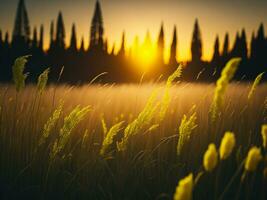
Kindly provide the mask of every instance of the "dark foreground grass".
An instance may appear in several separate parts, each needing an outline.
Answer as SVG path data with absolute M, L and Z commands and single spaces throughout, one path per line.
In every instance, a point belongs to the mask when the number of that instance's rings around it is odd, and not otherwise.
M 222 112 L 216 122 L 210 123 L 209 118 L 209 111 L 215 86 L 202 84 L 182 84 L 173 86 L 170 91 L 171 101 L 165 117 L 161 122 L 156 117 L 136 135 L 131 137 L 125 151 L 117 151 L 116 141 L 120 141 L 123 135 L 123 129 L 139 115 L 153 90 L 159 88 L 158 101 L 164 92 L 162 85 L 123 85 L 119 86 L 101 85 L 76 87 L 60 86 L 49 86 L 41 95 L 37 92 L 35 86 L 28 86 L 18 94 L 13 86 L 2 85 L 0 91 L 0 199 L 136 199 L 172 199 L 179 180 L 192 172 L 196 178 L 193 193 L 193 199 L 267 199 L 267 190 L 266 177 L 264 178 L 263 171 L 266 166 L 266 161 L 261 161 L 255 172 L 244 175 L 244 160 L 251 146 L 262 146 L 261 129 L 262 124 L 266 123 L 266 115 L 264 103 L 267 94 L 266 85 L 259 86 L 251 99 L 247 98 L 250 85 L 246 84 L 233 84 L 228 87 Z M 236 145 L 232 154 L 227 160 L 219 162 L 213 172 L 205 172 L 202 163 L 203 155 L 209 143 L 214 142 L 218 148 L 225 131 L 234 131 L 236 139 Z M 65 123 L 64 118 L 78 105 L 82 107 L 90 105 L 91 109 L 70 133 L 62 150 L 55 157 L 50 156 L 56 141 L 59 143 L 61 130 Z M 184 144 L 181 155 L 177 157 L 177 147 L 180 122 L 184 114 L 188 115 L 192 105 L 196 105 L 197 121 L 197 128 L 193 130 L 190 140 Z M 121 130 L 116 136 L 106 156 L 100 156 L 100 151 L 104 137 L 103 121 L 108 128 L 121 121 L 125 121 Z M 64 101 L 60 115 L 52 127 L 49 136 L 41 146 L 39 142 L 42 137 L 44 126 L 61 103 L 61 99 Z M 262 155 L 267 151 L 262 148 Z M 154 115 L 159 115 L 157 110 Z M 72 127 L 71 123 L 66 127 Z

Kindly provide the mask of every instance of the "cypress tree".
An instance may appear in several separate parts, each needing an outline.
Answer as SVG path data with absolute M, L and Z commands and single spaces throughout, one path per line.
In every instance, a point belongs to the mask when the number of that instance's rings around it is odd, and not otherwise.
M 115 43 L 113 43 L 112 50 L 111 51 L 111 55 L 115 55 Z
M 75 24 L 72 25 L 72 29 L 71 36 L 70 45 L 69 49 L 72 51 L 76 52 L 77 50 L 77 42 L 76 29 Z
M 54 49 L 54 41 L 55 43 L 54 34 L 54 23 L 55 22 L 51 21 L 50 28 L 50 45 L 49 49 L 52 50 Z
M 119 55 L 121 56 L 125 56 L 125 32 L 122 33 L 121 46 L 119 51 Z
M 219 43 L 219 36 L 217 35 L 215 40 L 214 47 L 214 51 L 213 55 L 212 62 L 218 62 L 219 58 L 220 58 Z
M 235 37 L 235 41 L 231 52 L 231 57 L 238 57 L 242 56 L 240 54 L 240 40 L 241 40 L 239 32 L 237 32 Z
M 256 57 L 255 52 L 256 54 L 256 43 L 255 32 L 253 31 L 251 39 L 250 48 L 250 57 L 251 59 L 255 59 Z
M 192 62 L 200 62 L 202 57 L 202 43 L 201 34 L 198 22 L 198 20 L 197 18 L 194 25 L 193 38 L 192 36 L 191 48 Z
M 63 20 L 63 17 L 61 12 L 60 11 L 58 17 L 57 22 L 57 26 L 56 39 L 55 44 L 56 42 L 56 47 L 60 49 L 64 49 L 65 47 L 65 28 Z
M 177 34 L 176 25 L 174 28 L 173 34 L 172 45 L 171 43 L 170 57 L 169 64 L 172 65 L 176 65 L 177 63 L 176 54 L 177 56 Z
M 3 43 L 3 48 L 6 52 L 8 50 L 10 46 L 9 39 L 9 33 L 7 32 L 6 31 Z
M 41 51 L 43 51 L 44 37 L 44 27 L 42 24 L 40 28 L 39 42 L 38 46 Z
M 4 45 L 7 46 L 9 46 L 9 34 L 10 33 L 6 32 L 5 35 Z
M 108 39 L 105 39 L 104 46 L 104 50 L 108 55 Z
M 20 40 L 20 39 L 24 40 L 24 42 L 28 43 L 30 40 L 30 29 L 29 20 L 26 8 L 24 1 L 25 0 L 20 0 L 18 6 L 16 14 L 15 22 L 13 32 L 12 41 L 15 42 L 17 41 L 15 40 Z
M 163 22 L 162 22 L 158 38 L 157 45 L 158 63 L 159 62 L 161 64 L 165 63 L 164 62 L 164 26 Z
M 99 1 L 97 0 L 94 13 L 91 24 L 90 44 L 90 49 L 99 48 L 97 49 L 103 50 L 103 39 L 104 31 L 103 24 L 103 20 L 101 8 Z
M 84 42 L 84 38 L 82 37 L 81 39 L 80 52 L 85 52 Z
M 32 47 L 34 49 L 36 49 L 38 44 L 37 34 L 37 30 L 35 26 L 34 29 L 33 34 Z
M 226 33 L 225 35 L 223 47 L 223 54 L 222 52 L 223 57 L 227 57 L 229 53 L 229 33 Z
M 247 43 L 247 39 L 245 29 L 242 29 L 240 41 L 240 55 L 243 59 L 247 59 L 248 54 Z
M 258 30 L 257 35 L 257 39 L 262 41 L 265 40 L 264 26 L 263 23 L 261 23 Z

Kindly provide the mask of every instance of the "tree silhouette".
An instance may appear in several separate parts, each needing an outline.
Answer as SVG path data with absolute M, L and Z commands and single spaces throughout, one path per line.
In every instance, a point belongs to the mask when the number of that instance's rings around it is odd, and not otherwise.
M 9 48 L 9 34 L 7 31 L 5 34 L 4 46 L 7 48 Z
M 256 37 L 253 40 L 251 46 L 252 46 L 251 51 L 251 59 L 253 63 L 255 66 L 254 73 L 254 77 L 259 73 L 265 70 L 265 68 L 267 64 L 266 54 L 267 50 L 267 39 L 265 38 L 264 27 L 262 23 L 261 23 L 258 29 Z
M 111 55 L 115 55 L 115 43 L 113 43 L 112 50 L 111 51 Z
M 107 54 L 108 52 L 108 39 L 106 38 L 104 42 L 104 50 Z
M 220 57 L 219 44 L 219 36 L 217 35 L 215 40 L 214 47 L 214 51 L 212 59 L 212 62 L 217 63 L 218 62 Z
M 176 26 L 174 26 L 173 35 L 171 47 L 170 54 L 169 65 L 173 66 L 177 65 L 177 61 L 176 57 L 177 53 L 177 31 Z
M 82 36 L 81 40 L 80 49 L 79 49 L 81 53 L 84 53 L 85 51 L 84 42 L 84 38 Z
M 161 66 L 164 62 L 164 26 L 163 21 L 160 28 L 160 30 L 157 43 L 157 52 L 158 62 Z
M 264 28 L 263 23 L 261 23 L 258 30 L 257 35 L 258 40 L 264 40 L 265 38 Z
M 240 53 L 240 41 L 241 41 L 240 37 L 239 32 L 237 32 L 235 38 L 234 44 L 231 52 L 231 56 L 233 57 L 237 57 L 241 56 Z
M 247 59 L 248 54 L 247 43 L 247 39 L 245 29 L 242 29 L 240 41 L 240 55 L 243 60 L 246 59 Z
M 38 28 L 34 27 L 33 36 L 32 45 L 32 49 L 35 50 L 37 49 L 38 45 L 37 30 L 37 29 Z
M 95 8 L 92 18 L 90 29 L 89 48 L 85 44 L 82 36 L 80 45 L 76 44 L 78 40 L 74 23 L 71 30 L 71 37 L 67 38 L 70 42 L 68 48 L 65 47 L 66 36 L 62 13 L 60 11 L 55 26 L 52 20 L 50 27 L 50 42 L 48 51 L 44 51 L 44 27 L 42 24 L 39 30 L 34 27 L 32 36 L 27 12 L 25 4 L 23 0 L 19 0 L 12 36 L 10 41 L 8 31 L 4 36 L 0 30 L 0 65 L 3 70 L 0 74 L 0 81 L 10 81 L 12 76 L 10 68 L 16 57 L 29 54 L 33 55 L 27 66 L 27 71 L 30 72 L 32 79 L 28 78 L 29 81 L 36 80 L 36 76 L 43 70 L 42 66 L 51 66 L 50 80 L 56 81 L 63 65 L 65 68 L 61 81 L 73 83 L 88 81 L 104 71 L 108 72 L 110 78 L 102 80 L 111 82 L 132 81 L 139 81 L 140 72 L 137 72 L 135 66 L 137 62 L 132 62 L 135 58 L 143 60 L 138 64 L 151 65 L 145 69 L 147 73 L 146 79 L 152 79 L 162 74 L 165 78 L 177 65 L 177 30 L 174 26 L 170 53 L 169 66 L 164 68 L 164 50 L 165 46 L 164 35 L 164 27 L 162 22 L 157 40 L 157 48 L 155 50 L 152 42 L 148 31 L 143 43 L 139 44 L 138 36 L 135 38 L 133 46 L 129 48 L 129 53 L 126 55 L 125 44 L 125 32 L 123 32 L 120 47 L 117 55 L 115 52 L 115 43 L 109 53 L 108 51 L 108 38 L 104 37 L 104 30 L 102 13 L 99 1 L 96 1 Z M 264 32 L 264 25 L 261 23 L 256 33 L 252 35 L 250 46 L 250 54 L 248 54 L 247 37 L 245 29 L 240 32 L 237 32 L 232 49 L 230 49 L 229 34 L 225 34 L 222 53 L 219 52 L 220 43 L 217 35 L 214 45 L 214 52 L 211 61 L 202 61 L 202 41 L 200 27 L 196 18 L 192 35 L 191 50 L 192 58 L 191 62 L 185 62 L 184 75 L 184 79 L 191 81 L 215 81 L 218 77 L 223 67 L 230 58 L 235 56 L 242 57 L 242 62 L 234 79 L 240 80 L 243 76 L 251 80 L 259 73 L 265 70 L 267 63 L 266 53 L 267 51 L 267 39 Z M 157 60 L 145 63 L 150 55 L 150 50 L 157 51 Z M 79 70 L 75 70 L 75 66 L 79 66 Z
M 256 50 L 257 52 L 256 47 L 256 40 L 255 33 L 253 30 L 252 34 L 250 46 L 250 56 L 252 60 L 255 60 L 256 56 Z
M 69 50 L 72 52 L 77 52 L 77 43 L 76 28 L 74 23 L 72 26 L 71 37 Z
M 54 35 L 54 23 L 55 22 L 51 21 L 50 28 L 50 40 L 49 51 L 53 51 L 54 49 L 54 44 L 55 40 Z
M 192 39 L 191 48 L 192 62 L 200 62 L 202 57 L 202 43 L 201 34 L 198 22 L 198 19 L 195 20 L 193 35 Z
M 227 57 L 229 53 L 229 33 L 226 33 L 225 36 L 224 40 L 223 49 L 222 53 L 223 57 Z
M 121 56 L 125 56 L 125 32 L 122 33 L 121 45 L 118 55 Z
M 263 63 L 263 62 L 265 59 L 266 58 L 265 54 L 266 50 L 266 41 L 265 37 L 264 28 L 263 24 L 261 23 L 257 32 L 257 36 L 255 40 L 255 48 L 256 46 L 255 51 L 256 59 L 257 59 L 259 63 Z
M 28 16 L 24 1 L 25 0 L 20 0 L 19 3 L 17 10 L 15 21 L 15 23 L 13 32 L 13 36 L 12 40 L 14 41 L 19 40 L 25 41 L 23 42 L 28 43 L 30 40 L 30 28 Z
M 39 38 L 39 42 L 38 46 L 41 52 L 42 50 L 43 52 L 44 38 L 44 27 L 42 24 L 40 28 Z
M 64 49 L 65 47 L 65 28 L 63 20 L 63 17 L 61 12 L 60 11 L 58 17 L 57 21 L 57 25 L 56 40 L 55 42 L 56 48 L 60 49 Z
M 90 43 L 90 50 L 96 49 L 103 50 L 103 37 L 104 33 L 103 20 L 101 8 L 99 1 L 97 0 L 93 17 L 91 24 L 91 28 Z

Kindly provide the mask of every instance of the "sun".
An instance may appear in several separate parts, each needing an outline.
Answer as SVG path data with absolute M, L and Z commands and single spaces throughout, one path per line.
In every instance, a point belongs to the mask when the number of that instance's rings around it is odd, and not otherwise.
M 152 68 L 156 61 L 156 55 L 157 57 L 156 49 L 155 45 L 153 45 L 149 37 L 148 35 L 144 42 L 141 46 L 135 45 L 133 45 L 132 54 L 132 59 L 134 63 L 142 72 L 146 72 L 150 69 Z
M 145 67 L 146 68 L 150 67 L 155 62 L 156 56 L 156 52 L 154 48 L 149 46 L 143 46 L 140 50 L 137 56 L 137 60 L 141 66 Z

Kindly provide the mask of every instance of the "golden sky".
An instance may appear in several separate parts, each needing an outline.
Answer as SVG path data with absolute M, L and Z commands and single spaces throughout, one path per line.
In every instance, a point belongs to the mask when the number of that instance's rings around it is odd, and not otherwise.
M 266 13 L 267 7 L 267 1 L 261 0 L 224 0 L 220 1 L 208 0 L 100 0 L 104 19 L 105 35 L 108 39 L 110 49 L 114 42 L 117 50 L 119 48 L 121 39 L 122 31 L 126 31 L 126 44 L 129 49 L 137 35 L 141 43 L 143 41 L 147 31 L 149 30 L 153 41 L 156 41 L 160 28 L 161 22 L 164 22 L 166 47 L 165 50 L 165 56 L 167 59 L 172 36 L 173 28 L 176 24 L 178 33 L 178 60 L 186 60 L 190 59 L 190 45 L 195 17 L 199 19 L 203 42 L 203 58 L 207 60 L 211 58 L 213 46 L 216 34 L 219 34 L 221 44 L 227 30 L 230 34 L 230 42 L 233 43 L 236 32 L 244 27 L 246 28 L 249 43 L 253 29 L 256 31 L 261 21 L 267 26 L 267 17 Z M 64 20 L 67 33 L 67 43 L 69 43 L 70 33 L 72 23 L 75 22 L 79 41 L 83 35 L 86 46 L 88 45 L 90 24 L 94 9 L 95 0 L 25 0 L 30 19 L 31 26 L 38 26 L 42 23 L 45 27 L 45 47 L 48 48 L 49 38 L 49 29 L 50 21 L 55 20 L 60 9 L 63 13 Z M 0 28 L 4 31 L 12 31 L 18 0 L 0 0 Z

